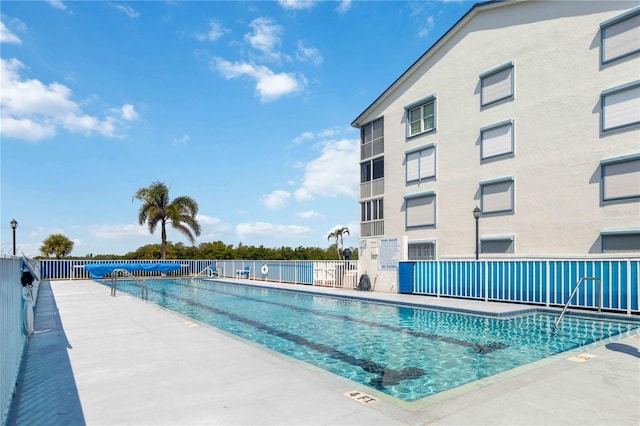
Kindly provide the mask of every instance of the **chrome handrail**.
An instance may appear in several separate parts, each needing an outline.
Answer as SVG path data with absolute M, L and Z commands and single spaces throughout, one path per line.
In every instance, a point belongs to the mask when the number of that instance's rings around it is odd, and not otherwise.
M 212 267 L 216 268 L 216 272 L 219 276 L 219 272 L 217 272 L 217 265 L 213 264 L 215 265 L 209 265 L 199 272 L 194 275 L 191 279 L 191 282 L 194 282 L 197 277 L 201 276 L 206 277 L 210 277 L 210 275 L 205 275 L 203 274 L 207 271 L 211 272 L 213 271 Z
M 582 277 L 577 283 L 574 289 L 570 295 L 560 315 L 557 319 L 554 324 L 554 331 L 562 319 L 573 297 L 576 293 L 581 283 L 585 281 L 597 281 L 598 285 L 598 312 L 601 312 L 602 306 L 602 283 L 600 278 L 594 277 Z
M 129 278 L 135 281 L 140 285 L 141 289 L 141 296 L 144 301 L 148 300 L 148 288 L 146 285 L 145 281 L 135 276 L 125 269 L 115 269 L 112 271 L 111 284 L 111 296 L 116 296 L 116 292 L 118 273 L 123 273 L 125 277 Z

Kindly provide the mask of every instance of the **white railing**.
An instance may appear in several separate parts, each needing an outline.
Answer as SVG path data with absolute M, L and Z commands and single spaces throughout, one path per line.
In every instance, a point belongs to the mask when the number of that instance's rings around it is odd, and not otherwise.
M 355 288 L 357 277 L 357 261 L 276 260 L 179 260 L 182 266 L 178 271 L 165 274 L 170 277 L 194 277 L 200 275 L 212 265 L 216 265 L 219 278 L 237 278 L 236 271 L 250 267 L 249 276 L 241 276 L 245 278 L 296 284 L 330 286 L 334 287 Z M 131 263 L 157 263 L 162 261 L 151 260 L 52 260 L 40 260 L 40 268 L 43 279 L 56 280 L 92 279 L 84 267 L 85 264 L 106 263 L 126 264 Z M 161 276 L 159 272 L 135 271 L 134 275 L 142 277 Z M 166 262 L 175 263 L 177 260 L 167 260 Z

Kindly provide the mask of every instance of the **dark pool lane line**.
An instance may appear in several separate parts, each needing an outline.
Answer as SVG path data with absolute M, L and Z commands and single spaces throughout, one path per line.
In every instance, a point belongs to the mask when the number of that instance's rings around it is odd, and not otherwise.
M 323 312 L 284 303 L 265 300 L 244 295 L 237 295 L 217 289 L 198 287 L 197 288 L 234 297 L 252 300 L 258 302 L 269 304 L 321 316 L 333 318 L 380 328 L 417 337 L 429 339 L 471 348 L 475 354 L 486 354 L 498 349 L 504 349 L 508 347 L 506 344 L 495 342 L 484 344 L 474 342 L 470 342 L 450 337 L 441 336 L 436 334 L 427 333 L 375 322 L 355 318 L 345 315 L 340 315 Z M 310 297 L 315 297 L 311 294 Z
M 425 370 L 415 367 L 408 367 L 398 370 L 387 368 L 370 360 L 360 359 L 329 346 L 313 342 L 301 336 L 285 331 L 274 328 L 260 322 L 198 302 L 189 299 L 150 288 L 149 290 L 164 297 L 170 297 L 179 300 L 184 303 L 221 315 L 225 316 L 235 321 L 243 323 L 277 337 L 285 339 L 299 345 L 307 347 L 321 353 L 327 354 L 332 358 L 359 367 L 369 373 L 378 375 L 370 381 L 371 386 L 380 389 L 385 387 L 399 384 L 401 381 L 409 379 L 416 379 L 426 374 Z

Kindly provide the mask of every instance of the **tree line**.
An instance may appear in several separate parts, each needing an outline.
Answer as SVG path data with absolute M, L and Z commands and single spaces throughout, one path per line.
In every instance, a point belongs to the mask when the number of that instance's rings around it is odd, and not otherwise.
M 328 240 L 334 239 L 334 243 L 326 249 L 314 247 L 289 247 L 269 248 L 262 245 L 256 247 L 239 244 L 237 248 L 219 241 L 205 243 L 195 246 L 195 236 L 200 236 L 201 228 L 197 220 L 198 204 L 193 198 L 181 196 L 171 200 L 169 196 L 169 189 L 164 183 L 156 181 L 150 187 L 138 189 L 131 201 L 142 201 L 138 214 L 138 223 L 143 226 L 146 222 L 152 235 L 159 226 L 161 233 L 161 244 L 146 245 L 124 255 L 106 254 L 92 254 L 82 257 L 72 257 L 76 259 L 207 259 L 284 260 L 342 260 L 345 253 L 343 241 L 344 235 L 349 235 L 348 227 L 339 227 L 327 236 Z M 73 242 L 62 234 L 52 234 L 43 243 L 40 250 L 45 258 L 53 254 L 57 258 L 68 257 L 73 249 Z M 173 244 L 167 240 L 166 225 L 170 225 L 185 236 L 194 245 L 186 246 L 182 243 Z M 347 252 L 353 260 L 358 258 L 357 249 L 353 248 Z
M 239 259 L 248 260 L 339 260 L 335 244 L 325 248 L 300 246 L 295 248 L 284 246 L 276 248 L 240 244 L 235 247 L 220 241 L 202 243 L 197 246 L 189 246 L 182 243 L 176 243 L 166 242 L 165 248 L 166 252 L 165 259 L 179 259 L 192 260 L 205 259 L 228 260 Z M 162 244 L 148 244 L 124 255 L 91 255 L 83 258 L 98 260 L 117 259 L 127 260 L 144 259 L 162 259 Z M 353 249 L 352 261 L 357 259 L 357 249 Z

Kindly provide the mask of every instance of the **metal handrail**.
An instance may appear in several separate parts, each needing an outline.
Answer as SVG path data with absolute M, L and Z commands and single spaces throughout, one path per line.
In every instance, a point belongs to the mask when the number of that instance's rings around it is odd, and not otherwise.
M 215 266 L 217 270 L 217 266 L 215 265 L 210 265 L 208 266 L 199 272 L 194 275 L 191 279 L 191 282 L 195 281 L 196 278 L 200 276 L 207 277 L 211 276 L 209 275 L 205 275 L 203 274 L 207 271 L 212 271 L 211 267 L 214 266 Z
M 141 289 L 141 296 L 144 301 L 148 300 L 148 289 L 146 285 L 145 281 L 135 276 L 125 269 L 115 269 L 112 271 L 111 284 L 111 296 L 116 296 L 116 289 L 117 283 L 118 273 L 123 273 L 126 277 L 131 279 L 135 281 L 140 285 Z
M 601 312 L 602 306 L 602 283 L 600 278 L 594 277 L 582 277 L 577 283 L 574 289 L 570 295 L 560 315 L 557 319 L 554 324 L 554 330 L 555 330 L 565 314 L 571 301 L 573 297 L 576 293 L 581 283 L 585 281 L 597 281 L 598 285 L 598 312 Z

